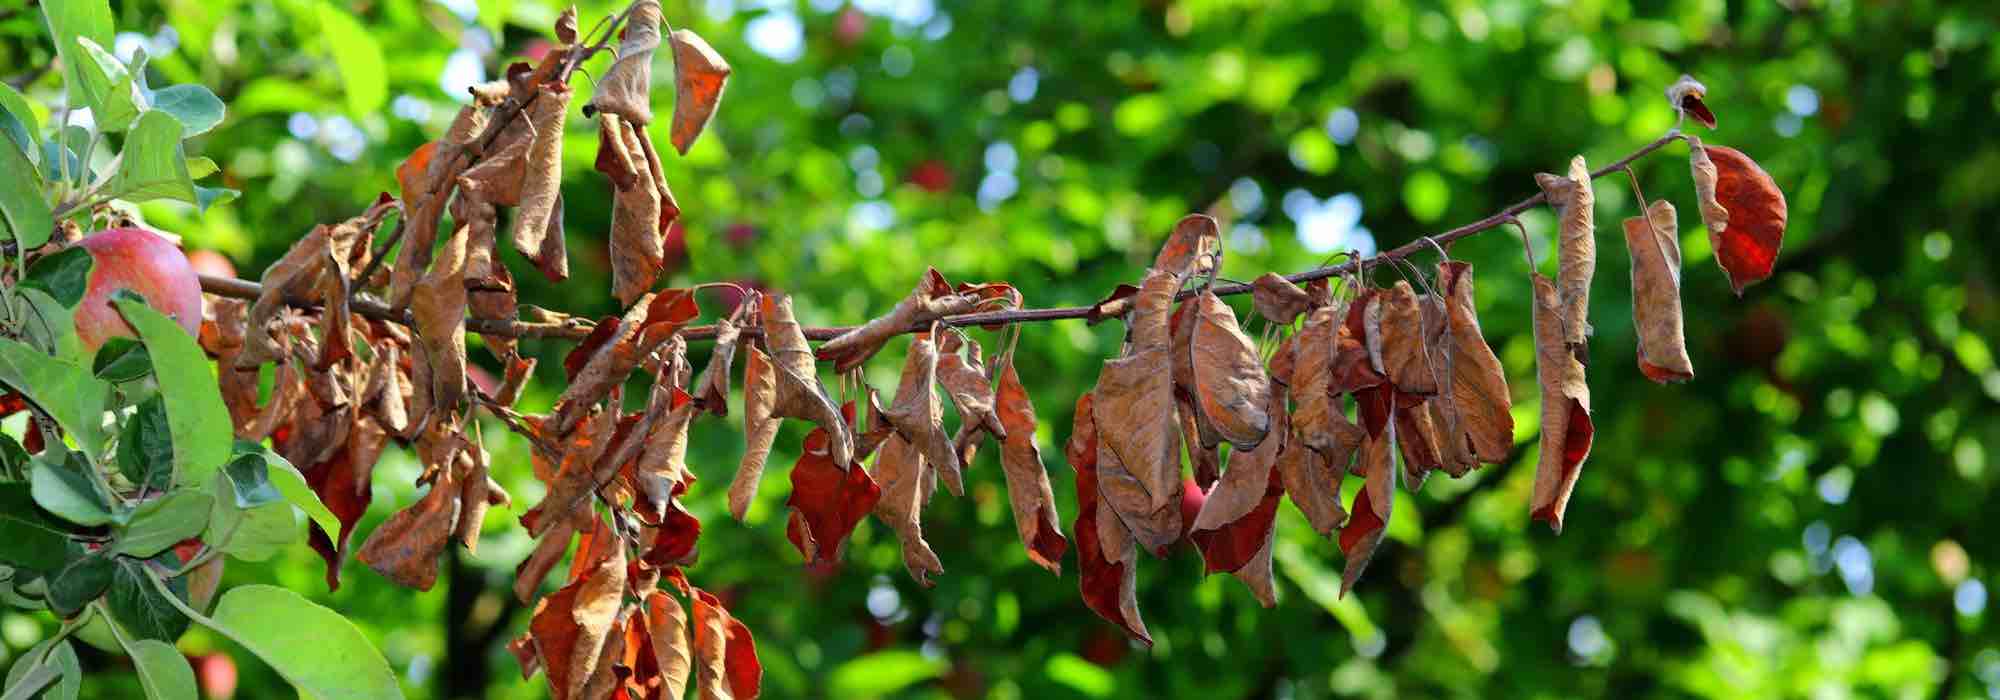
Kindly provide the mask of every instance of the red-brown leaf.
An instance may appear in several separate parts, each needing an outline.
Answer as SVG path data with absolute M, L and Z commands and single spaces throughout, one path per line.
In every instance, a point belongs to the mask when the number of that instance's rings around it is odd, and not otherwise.
M 803 529 L 788 533 L 792 542 L 811 565 L 830 565 L 838 561 L 847 538 L 859 522 L 870 513 L 882 496 L 882 491 L 865 470 L 855 465 L 842 469 L 834 463 L 829 451 L 829 438 L 824 430 L 816 428 L 806 436 L 802 452 L 791 473 L 792 491 L 786 503 L 800 519 Z
M 1734 291 L 1740 296 L 1745 288 L 1770 276 L 1782 245 L 1788 211 L 1784 194 L 1771 177 L 1750 157 L 1735 149 L 1722 146 L 1708 146 L 1702 149 L 1715 169 L 1714 199 L 1728 214 L 1718 222 L 1704 206 L 1703 212 L 1716 258 L 1729 277 Z

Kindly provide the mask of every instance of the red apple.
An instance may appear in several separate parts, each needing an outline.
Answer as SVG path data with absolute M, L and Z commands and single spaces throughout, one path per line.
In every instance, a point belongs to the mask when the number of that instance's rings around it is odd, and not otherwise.
M 238 673 L 232 657 L 226 653 L 221 651 L 189 657 L 189 662 L 193 666 L 203 697 L 225 700 L 234 696 L 238 682 Z
M 144 297 L 153 308 L 175 319 L 192 335 L 198 332 L 202 316 L 202 292 L 197 274 L 182 251 L 164 238 L 143 229 L 121 228 L 94 233 L 78 243 L 92 254 L 94 265 L 85 295 L 74 315 L 76 330 L 85 350 L 91 353 L 112 337 L 134 337 L 135 333 L 111 303 L 113 294 L 120 290 L 130 290 Z

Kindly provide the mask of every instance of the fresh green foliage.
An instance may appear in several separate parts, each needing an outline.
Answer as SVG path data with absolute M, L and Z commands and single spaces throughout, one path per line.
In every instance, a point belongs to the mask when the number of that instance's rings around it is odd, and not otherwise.
M 205 484 L 228 458 L 233 441 L 230 417 L 218 390 L 212 365 L 194 338 L 188 335 L 176 322 L 133 297 L 121 295 L 113 302 L 146 344 L 165 403 L 166 416 L 170 429 L 176 479 L 197 487 Z
M 88 250 L 78 247 L 68 249 L 40 258 L 28 269 L 27 278 L 22 282 L 23 286 L 38 289 L 47 293 L 63 307 L 73 308 L 80 302 L 86 290 L 94 265 L 94 261 Z
M 265 585 L 245 585 L 230 590 L 222 596 L 210 621 L 215 629 L 258 655 L 304 692 L 317 697 L 369 700 L 404 697 L 393 673 L 380 653 L 346 617 L 284 588 Z

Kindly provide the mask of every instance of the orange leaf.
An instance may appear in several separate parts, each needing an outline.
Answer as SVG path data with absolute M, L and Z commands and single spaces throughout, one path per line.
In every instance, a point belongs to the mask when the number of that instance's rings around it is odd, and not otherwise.
M 1745 288 L 1770 276 L 1782 243 L 1787 220 L 1787 205 L 1784 194 L 1769 175 L 1750 157 L 1732 148 L 1717 146 L 1702 147 L 1698 139 L 1689 136 L 1697 191 L 1702 203 L 1701 210 L 1717 260 L 1729 277 L 1734 291 L 1740 296 Z M 1704 175 L 1704 163 L 1709 164 L 1712 175 Z
M 726 60 L 711 48 L 707 42 L 689 29 L 671 31 L 669 41 L 673 49 L 675 64 L 676 101 L 671 134 L 671 139 L 678 152 L 685 155 L 710 122 L 717 108 L 726 83 L 732 71 Z

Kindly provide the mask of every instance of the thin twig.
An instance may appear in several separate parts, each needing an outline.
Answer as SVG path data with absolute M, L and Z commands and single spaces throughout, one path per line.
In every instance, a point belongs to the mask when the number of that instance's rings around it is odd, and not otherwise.
M 1517 215 L 1546 202 L 1546 195 L 1538 193 L 1477 221 L 1417 239 L 1396 248 L 1368 257 L 1288 275 L 1285 279 L 1298 284 L 1361 272 L 1396 260 L 1516 221 Z M 578 320 L 552 323 L 472 319 L 467 321 L 467 331 L 496 337 L 581 339 L 589 335 L 594 325 Z M 1080 306 L 968 313 L 947 317 L 938 322 L 947 327 L 999 325 L 1089 318 L 1092 306 Z M 263 289 L 256 283 L 236 278 L 201 276 L 203 291 L 221 296 L 255 300 Z M 1613 162 L 1590 172 L 1593 179 L 1621 170 L 1635 160 L 1648 155 L 1681 137 L 1679 131 L 1671 131 Z M 349 308 L 365 317 L 409 325 L 415 321 L 406 310 L 393 310 L 380 302 L 364 298 L 355 300 Z M 809 340 L 826 341 L 853 330 L 857 326 L 806 327 L 802 331 Z M 713 340 L 718 327 L 714 325 L 700 325 L 682 329 L 682 336 L 689 340 Z M 1249 284 L 1228 284 L 1211 287 L 1213 294 L 1224 296 L 1251 293 Z M 299 308 L 315 308 L 315 302 L 299 299 L 286 302 Z M 760 336 L 761 328 L 747 327 L 740 329 L 744 337 Z M 906 333 L 927 331 L 928 323 L 902 330 Z M 1191 298 L 1197 290 L 1189 289 L 1178 293 L 1177 299 Z

